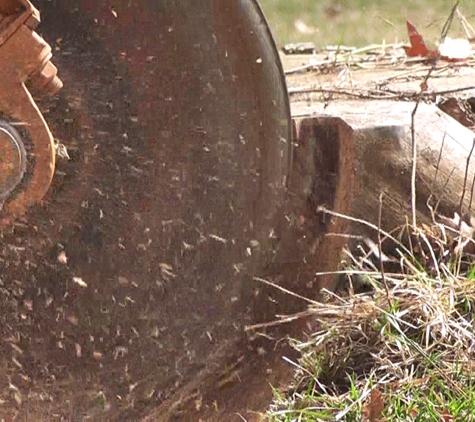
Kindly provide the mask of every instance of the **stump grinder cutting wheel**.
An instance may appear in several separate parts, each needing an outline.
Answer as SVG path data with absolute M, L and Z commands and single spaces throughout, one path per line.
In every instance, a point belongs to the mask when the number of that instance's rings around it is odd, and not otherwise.
M 291 151 L 291 122 L 287 92 L 278 52 L 256 0 L 35 0 L 0 0 L 0 199 L 1 203 L 0 274 L 0 417 L 18 416 L 19 420 L 147 420 L 232 420 L 237 413 L 245 415 L 247 410 L 262 410 L 273 380 L 273 350 L 247 336 L 243 327 L 271 318 L 260 287 L 253 279 L 274 259 L 279 242 L 275 229 L 289 174 Z

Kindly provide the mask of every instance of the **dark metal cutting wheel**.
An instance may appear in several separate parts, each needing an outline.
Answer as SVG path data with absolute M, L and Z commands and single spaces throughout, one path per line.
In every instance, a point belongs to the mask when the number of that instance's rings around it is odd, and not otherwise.
M 56 139 L 63 145 L 68 153 L 58 160 L 53 184 L 42 206 L 32 208 L 24 219 L 4 231 L 1 241 L 0 332 L 5 341 L 1 343 L 0 398 L 17 407 L 27 401 L 30 411 L 49 420 L 54 415 L 119 415 L 131 419 L 172 397 L 176 391 L 210 373 L 220 371 L 225 362 L 242 353 L 243 327 L 257 316 L 252 302 L 256 292 L 252 279 L 273 255 L 275 216 L 283 196 L 290 163 L 290 111 L 283 74 L 275 46 L 256 1 L 104 1 L 35 1 L 35 5 L 42 13 L 42 23 L 38 30 L 53 47 L 54 59 L 65 86 L 59 96 L 38 103 Z

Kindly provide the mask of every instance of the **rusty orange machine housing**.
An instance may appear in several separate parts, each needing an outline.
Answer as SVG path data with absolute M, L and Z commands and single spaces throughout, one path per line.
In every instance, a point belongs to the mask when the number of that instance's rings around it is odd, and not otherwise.
M 63 86 L 57 75 L 57 70 L 50 60 L 52 56 L 50 46 L 34 31 L 40 22 L 39 13 L 28 0 L 19 0 L 0 3 L 0 67 L 2 76 L 0 80 L 0 111 L 4 117 L 0 132 L 1 174 L 0 198 L 5 200 L 21 180 L 25 172 L 26 158 L 21 140 L 16 132 L 8 122 L 18 125 L 27 125 L 34 151 L 35 167 L 29 185 L 6 204 L 6 215 L 11 218 L 25 213 L 29 206 L 41 200 L 49 188 L 54 173 L 55 163 L 55 151 L 53 138 L 42 115 L 25 84 L 28 79 L 38 88 L 54 95 Z

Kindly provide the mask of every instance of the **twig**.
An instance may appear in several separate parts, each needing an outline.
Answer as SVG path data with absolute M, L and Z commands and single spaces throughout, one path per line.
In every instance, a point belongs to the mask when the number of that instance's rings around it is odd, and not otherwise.
M 465 194 L 468 176 L 470 162 L 472 154 L 475 148 L 475 139 L 474 137 L 472 144 L 469 154 L 467 158 L 466 167 L 464 177 L 462 194 L 460 200 L 459 209 L 459 213 L 460 219 L 458 229 L 460 233 L 463 221 L 463 205 Z
M 322 212 L 338 218 L 342 218 L 351 221 L 362 224 L 376 231 L 379 231 L 387 238 L 399 245 L 404 252 L 411 255 L 411 251 L 406 247 L 402 243 L 389 233 L 377 227 L 376 225 L 364 220 L 347 215 L 332 211 L 328 209 L 323 206 L 318 206 L 317 209 L 318 212 Z
M 412 225 L 414 229 L 417 225 L 417 220 L 416 197 L 416 182 L 417 160 L 417 145 L 415 133 L 415 116 L 417 112 L 420 102 L 422 98 L 422 95 L 419 95 L 414 108 L 411 114 L 411 136 L 412 158 L 411 185 L 411 205 Z M 421 85 L 424 87 L 430 75 L 432 68 L 428 73 L 424 81 Z
M 285 70 L 285 75 L 291 75 L 309 70 L 322 70 L 331 68 L 335 69 L 344 65 L 349 65 L 366 69 L 371 69 L 380 68 L 384 66 L 397 70 L 399 65 L 417 64 L 421 64 L 426 67 L 431 59 L 424 57 L 409 57 L 403 56 L 395 58 L 393 55 L 376 55 L 363 54 L 359 57 L 353 56 L 362 51 L 354 51 L 349 53 L 342 53 L 338 58 L 337 56 L 323 59 Z M 444 70 L 458 68 L 472 65 L 474 61 L 472 55 L 461 63 L 455 63 L 445 64 L 441 66 L 436 61 L 436 68 Z M 410 72 L 416 72 L 423 69 L 418 68 Z M 386 77 L 381 80 L 391 79 L 393 77 Z M 308 56 L 313 58 L 313 56 Z
M 420 103 L 423 97 L 423 92 L 427 90 L 427 83 L 432 73 L 435 69 L 439 60 L 436 58 L 433 64 L 421 84 L 421 91 L 417 99 L 415 106 L 411 115 L 411 133 L 412 155 L 411 193 L 412 223 L 414 229 L 417 225 L 416 195 L 416 182 L 417 160 L 417 143 L 415 133 L 415 117 Z M 445 39 L 459 4 L 460 0 L 457 0 L 453 6 L 450 14 L 443 27 L 441 37 L 441 43 Z
M 447 35 L 454 18 L 456 12 L 457 12 L 459 4 L 460 4 L 460 0 L 457 0 L 454 4 L 451 10 L 450 14 L 445 23 L 442 29 L 442 31 L 440 40 L 440 44 L 442 44 L 445 39 Z
M 422 92 L 420 94 L 422 99 L 423 98 L 444 95 L 461 92 L 469 90 L 475 90 L 475 86 L 470 86 L 466 87 L 463 87 L 457 88 L 438 91 L 434 91 Z M 388 92 L 392 92 L 389 89 Z M 415 95 L 415 92 L 414 94 L 411 95 Z
M 439 167 L 441 160 L 443 150 L 447 133 L 445 131 L 443 136 L 442 143 L 440 150 L 436 166 L 436 170 L 435 172 L 433 185 L 435 188 L 436 184 L 437 176 L 439 171 Z
M 475 172 L 472 179 L 471 188 L 471 190 L 469 202 L 468 211 L 471 215 L 472 213 L 472 203 L 474 195 L 475 183 Z M 472 146 L 472 151 L 473 149 L 473 144 Z M 468 165 L 467 166 L 468 168 Z
M 443 187 L 442 186 L 442 191 L 441 195 L 436 204 L 434 208 L 434 209 L 437 213 L 437 210 L 441 202 L 445 195 L 446 189 L 447 186 L 450 181 L 452 175 L 457 167 L 455 166 L 454 166 L 451 171 L 446 180 Z
M 472 212 L 472 203 L 474 194 L 475 184 L 475 172 L 472 179 L 471 188 L 471 192 L 470 196 L 469 205 L 468 209 L 471 214 Z
M 394 24 L 383 16 L 379 14 L 377 14 L 376 17 L 380 19 L 384 22 L 391 26 L 391 27 L 395 29 L 396 28 Z
M 329 66 L 336 67 L 337 64 L 348 64 L 349 61 L 355 65 L 362 62 L 374 61 L 374 57 L 367 54 L 372 51 L 391 48 L 396 49 L 402 47 L 403 44 L 390 44 L 386 45 L 372 45 L 361 48 L 343 52 L 337 49 L 334 56 L 329 58 L 324 59 L 317 62 L 307 64 L 286 70 L 284 73 L 287 75 L 298 73 L 313 68 L 317 68 L 325 66 Z M 418 62 L 425 61 L 427 58 L 411 58 L 409 62 Z M 391 66 L 395 64 L 391 57 L 387 60 Z M 359 54 L 360 56 L 359 60 L 355 60 L 355 55 Z
M 356 47 L 352 46 L 334 45 L 327 45 L 329 46 L 325 46 L 324 49 L 326 51 L 334 52 L 339 51 L 351 52 L 356 50 Z
M 305 318 L 311 315 L 311 311 L 307 310 L 293 315 L 282 317 L 280 319 L 262 323 L 258 323 L 244 327 L 245 332 L 257 330 L 259 329 L 275 327 L 281 325 L 293 322 L 294 321 Z
M 353 90 L 334 88 L 328 89 L 320 87 L 310 86 L 304 87 L 291 87 L 288 91 L 290 95 L 295 94 L 311 93 L 336 94 L 359 98 L 380 100 L 381 99 L 395 99 L 406 100 L 432 98 L 443 95 L 451 94 L 466 91 L 475 90 L 475 86 L 462 87 L 438 91 L 422 92 L 409 92 L 397 91 L 389 89 L 371 89 L 353 88 Z
M 259 277 L 254 277 L 254 280 L 263 283 L 283 292 L 290 295 L 303 300 L 311 304 L 317 304 L 318 302 L 300 295 L 282 287 L 274 283 Z
M 385 271 L 384 270 L 382 257 L 383 257 L 382 249 L 381 230 L 382 211 L 383 201 L 383 193 L 380 193 L 379 197 L 378 220 L 378 229 L 377 233 L 378 239 L 378 245 L 379 259 L 381 276 L 383 284 L 385 288 L 388 302 L 391 308 L 393 308 L 393 304 L 390 295 L 389 289 L 385 275 Z
M 360 90 L 354 89 L 354 92 L 350 91 L 350 90 L 334 88 L 330 89 L 314 87 L 299 87 L 295 88 L 289 88 L 289 94 L 315 93 L 330 94 L 336 94 L 359 98 L 364 99 L 401 99 L 401 94 L 395 95 L 396 94 L 388 95 L 384 91 L 378 91 L 381 93 L 377 95 L 374 94 L 379 92 L 375 90 Z
M 457 14 L 463 26 L 467 36 L 467 38 L 471 38 L 475 35 L 475 31 L 471 24 L 468 21 L 459 10 L 457 10 Z

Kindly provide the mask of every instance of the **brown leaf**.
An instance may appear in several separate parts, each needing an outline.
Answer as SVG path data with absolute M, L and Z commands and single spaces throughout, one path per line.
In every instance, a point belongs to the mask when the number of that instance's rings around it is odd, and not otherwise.
M 384 409 L 384 401 L 382 393 L 376 388 L 371 391 L 369 399 L 363 407 L 363 416 L 371 422 L 377 422 L 382 413 Z
M 408 57 L 415 57 L 419 56 L 426 57 L 432 57 L 437 55 L 437 52 L 432 50 L 428 50 L 422 36 L 419 33 L 413 24 L 409 21 L 406 21 L 407 27 L 410 42 L 410 46 L 405 46 L 403 47 Z
M 418 409 L 417 407 L 413 407 L 409 413 L 409 416 L 414 419 L 418 416 Z
M 453 422 L 454 420 L 454 419 L 450 413 L 451 412 L 447 409 L 445 409 L 441 412 L 440 417 L 440 421 L 443 422 Z

